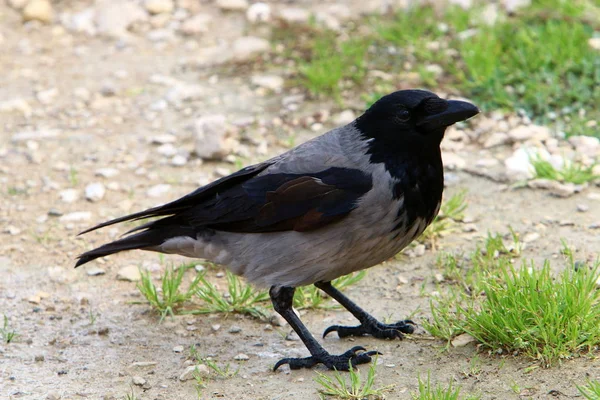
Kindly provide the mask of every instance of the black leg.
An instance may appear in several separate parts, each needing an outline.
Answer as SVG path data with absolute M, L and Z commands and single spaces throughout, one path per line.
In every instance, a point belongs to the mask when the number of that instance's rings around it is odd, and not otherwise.
M 350 363 L 353 367 L 359 364 L 367 363 L 371 361 L 371 356 L 379 353 L 376 351 L 367 351 L 362 346 L 357 346 L 340 355 L 331 355 L 321 346 L 307 329 L 295 313 L 292 308 L 293 297 L 295 289 L 291 287 L 280 287 L 272 286 L 269 292 L 275 311 L 279 313 L 289 324 L 298 335 L 310 352 L 311 356 L 304 358 L 285 358 L 278 361 L 274 367 L 276 371 L 281 365 L 288 364 L 291 369 L 310 368 L 319 363 L 322 363 L 330 369 L 344 370 L 348 370 Z
M 410 320 L 399 321 L 393 324 L 383 324 L 362 309 L 338 290 L 332 286 L 331 282 L 318 282 L 314 285 L 322 290 L 337 301 L 360 321 L 360 325 L 351 327 L 335 325 L 329 327 L 324 331 L 323 336 L 324 337 L 331 332 L 336 331 L 339 337 L 371 335 L 378 338 L 387 339 L 397 338 L 402 339 L 404 333 L 413 333 L 415 323 Z

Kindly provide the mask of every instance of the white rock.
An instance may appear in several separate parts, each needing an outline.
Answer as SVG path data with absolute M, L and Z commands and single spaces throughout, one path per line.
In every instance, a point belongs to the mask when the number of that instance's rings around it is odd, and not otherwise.
M 588 43 L 590 47 L 591 47 L 595 50 L 600 50 L 600 37 L 596 37 L 588 39 Z
M 174 8 L 174 4 L 172 0 L 145 0 L 144 5 L 145 9 L 152 14 L 168 13 L 172 12 Z
M 243 11 L 247 9 L 249 5 L 247 0 L 217 0 L 216 3 L 217 7 L 218 7 L 223 10 L 228 11 Z
M 205 33 L 210 30 L 210 23 L 212 19 L 211 15 L 202 13 L 199 13 L 188 19 L 182 24 L 180 30 L 183 34 L 188 35 L 195 35 Z
M 197 119 L 194 124 L 195 150 L 196 154 L 201 158 L 206 159 L 221 159 L 230 153 L 234 144 L 228 136 L 225 116 L 220 114 L 202 117 Z
M 95 176 L 100 176 L 106 178 L 110 178 L 116 176 L 120 173 L 118 169 L 112 168 L 100 168 L 95 171 Z
M 13 8 L 19 10 L 23 9 L 27 4 L 29 0 L 8 0 L 8 4 Z
M 90 267 L 86 269 L 86 274 L 89 276 L 96 276 L 103 275 L 105 274 L 105 270 L 101 268 L 97 267 Z
M 78 212 L 73 212 L 66 214 L 63 215 L 59 217 L 59 221 L 63 222 L 79 222 L 88 221 L 90 220 L 92 216 L 91 212 L 87 211 L 76 211 Z
M 245 36 L 236 39 L 233 43 L 231 48 L 232 52 L 232 58 L 237 61 L 244 61 L 249 59 L 259 54 L 266 52 L 270 50 L 270 44 L 268 40 L 262 38 L 250 36 Z
M 18 235 L 20 232 L 21 234 L 21 229 L 18 228 L 13 225 L 7 225 L 3 231 L 3 232 L 8 234 L 11 235 Z
M 577 152 L 588 156 L 594 158 L 600 155 L 600 141 L 597 137 L 587 136 L 571 136 L 568 140 L 570 144 L 574 147 Z
M 452 339 L 451 343 L 453 347 L 463 347 L 469 344 L 477 341 L 475 338 L 468 334 L 464 333 Z
M 21 98 L 17 98 L 9 100 L 0 101 L 0 112 L 5 112 L 9 113 L 14 112 L 19 112 L 23 114 L 27 118 L 31 116 L 32 112 L 32 108 L 27 101 Z
M 490 148 L 506 144 L 510 142 L 510 138 L 507 133 L 499 132 L 495 132 L 490 135 L 487 138 L 483 144 L 484 148 Z
M 583 186 L 570 183 L 561 183 L 553 180 L 541 179 L 536 179 L 528 182 L 528 187 L 536 189 L 542 189 L 549 190 L 551 194 L 555 196 L 564 198 L 569 197 L 583 189 Z
M 141 274 L 139 269 L 138 266 L 134 265 L 130 265 L 120 269 L 117 274 L 117 280 L 129 281 L 132 282 L 141 280 Z
M 249 360 L 249 356 L 243 353 L 238 353 L 234 358 L 234 360 L 239 361 L 244 361 Z
M 521 8 L 527 7 L 531 4 L 531 0 L 501 0 L 500 3 L 505 9 L 507 12 L 512 13 L 516 11 Z
M 169 89 L 165 96 L 165 98 L 169 103 L 177 105 L 181 103 L 186 101 L 190 101 L 203 98 L 206 94 L 206 91 L 204 87 L 198 84 L 183 83 L 179 83 Z
M 60 131 L 57 129 L 42 129 L 34 131 L 25 131 L 19 132 L 13 135 L 12 138 L 13 141 L 16 142 L 31 140 L 38 140 L 42 139 L 55 138 L 60 135 Z
M 171 190 L 171 185 L 167 184 L 158 184 L 154 186 L 153 186 L 147 190 L 146 194 L 150 197 L 155 198 L 160 197 L 167 193 Z
M 310 13 L 308 10 L 300 8 L 284 8 L 279 11 L 278 16 L 283 21 L 290 23 L 298 23 L 303 24 L 308 22 L 310 18 Z
M 49 0 L 31 0 L 23 9 L 23 17 L 24 21 L 28 21 L 35 20 L 47 23 L 52 21 L 54 17 L 54 11 L 51 4 Z
M 524 243 L 530 243 L 535 241 L 539 239 L 541 236 L 539 233 L 535 232 L 529 232 L 523 236 L 522 241 Z
M 198 364 L 200 365 L 196 365 L 188 366 L 184 371 L 179 377 L 179 381 L 184 381 L 194 379 L 194 374 L 198 374 L 202 376 L 206 376 L 210 375 L 210 371 L 208 367 L 207 366 L 203 364 Z
M 333 117 L 333 122 L 337 125 L 345 125 L 353 121 L 356 117 L 354 111 L 348 109 L 340 112 Z
M 85 191 L 85 195 L 86 199 L 92 202 L 96 202 L 103 199 L 106 192 L 105 186 L 101 183 L 97 182 L 95 183 L 91 183 L 86 186 Z
M 80 32 L 85 33 L 89 35 L 95 35 L 97 31 L 95 23 L 96 13 L 95 9 L 90 7 L 72 15 L 65 16 L 65 18 L 61 18 L 63 25 L 68 29 L 75 32 Z
M 187 163 L 187 158 L 182 155 L 178 154 L 177 153 L 171 160 L 171 164 L 175 166 L 185 166 Z
M 275 75 L 255 75 L 251 77 L 251 83 L 256 86 L 265 88 L 273 91 L 277 93 L 280 93 L 282 89 L 284 84 L 284 80 L 282 77 Z
M 259 2 L 251 5 L 248 9 L 246 13 L 246 17 L 249 22 L 254 23 L 259 23 L 266 22 L 270 21 L 271 17 L 271 8 L 269 4 L 261 2 Z
M 184 346 L 180 345 L 173 347 L 173 352 L 178 353 L 179 353 L 183 352 L 184 348 Z
M 142 386 L 146 383 L 146 379 L 145 379 L 142 377 L 138 376 L 134 376 L 132 379 L 132 382 L 133 384 L 138 386 Z
M 540 140 L 540 141 L 548 139 L 551 137 L 550 129 L 548 127 L 536 125 L 520 125 L 513 129 L 508 132 L 509 137 L 514 141 L 518 142 L 533 139 Z
M 550 154 L 545 149 L 525 147 L 520 147 L 513 154 L 504 161 L 508 177 L 512 180 L 532 179 L 534 175 L 534 169 L 530 160 L 531 158 L 540 157 L 546 160 L 550 159 Z
M 454 153 L 444 152 L 442 155 L 443 163 L 445 167 L 452 170 L 455 169 L 462 169 L 466 167 L 466 161 L 461 157 Z
M 127 29 L 132 23 L 140 21 L 144 21 L 148 19 L 148 14 L 141 6 L 136 3 L 131 1 L 111 0 L 105 0 L 97 3 L 95 17 L 95 21 L 98 33 L 109 36 L 121 38 L 128 35 Z
M 79 191 L 76 189 L 71 188 L 69 189 L 61 190 L 59 193 L 60 200 L 66 203 L 72 203 L 78 200 L 79 198 Z
M 36 93 L 36 97 L 41 104 L 47 105 L 53 103 L 56 97 L 58 96 L 59 92 L 57 88 L 52 88 L 46 90 L 40 91 Z
M 165 143 L 167 144 L 162 145 L 157 148 L 157 152 L 162 155 L 169 157 L 171 157 L 177 154 L 178 150 L 177 149 L 174 145 L 170 143 Z

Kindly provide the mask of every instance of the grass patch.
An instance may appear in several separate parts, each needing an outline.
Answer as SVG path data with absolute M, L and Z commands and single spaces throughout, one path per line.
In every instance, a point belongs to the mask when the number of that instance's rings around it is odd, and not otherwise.
M 460 393 L 461 389 L 460 386 L 455 386 L 451 380 L 447 386 L 440 385 L 439 383 L 433 387 L 430 380 L 430 376 L 428 373 L 427 380 L 422 380 L 420 376 L 418 378 L 418 393 L 412 393 L 412 400 L 457 400 L 461 399 L 468 400 L 476 400 L 481 398 L 481 396 L 473 395 L 461 396 Z
M 294 295 L 293 306 L 297 309 L 331 309 L 338 308 L 341 306 L 336 303 L 332 304 L 328 301 L 329 297 L 322 291 L 313 285 L 298 287 Z M 332 285 L 339 290 L 343 290 L 348 287 L 357 283 L 363 279 L 366 275 L 366 270 L 362 270 L 357 272 L 340 277 L 332 281 Z
M 427 229 L 424 231 L 419 240 L 435 246 L 436 241 L 445 235 L 455 230 L 457 222 L 462 221 L 464 217 L 464 212 L 467 207 L 466 200 L 466 190 L 464 190 L 455 194 L 446 201 L 442 203 L 439 214 L 435 218 Z
M 264 291 L 258 291 L 250 285 L 242 282 L 240 278 L 228 271 L 226 272 L 227 286 L 227 293 L 223 294 L 211 283 L 207 281 L 203 274 L 199 276 L 200 284 L 195 291 L 196 297 L 203 302 L 203 306 L 192 311 L 191 314 L 222 313 L 228 314 L 235 313 L 248 314 L 257 318 L 267 318 L 267 312 L 261 304 L 269 300 L 268 292 Z
M 1 329 L 0 327 L 0 336 L 5 343 L 10 343 L 16 339 L 19 335 L 15 330 L 9 328 L 9 323 L 7 315 L 3 315 L 3 325 Z
M 202 279 L 201 275 L 197 275 L 188 287 L 187 291 L 183 292 L 180 289 L 182 281 L 186 271 L 190 268 L 186 266 L 182 266 L 175 270 L 171 268 L 167 268 L 164 275 L 160 278 L 161 282 L 161 290 L 157 289 L 152 280 L 150 272 L 141 272 L 141 281 L 136 286 L 150 304 L 161 316 L 161 321 L 168 315 L 175 316 L 175 311 L 179 308 L 193 296 L 197 289 Z
M 588 400 L 600 400 L 600 381 L 596 380 L 589 380 L 586 385 L 582 386 L 577 385 L 577 388 L 583 397 Z
M 596 351 L 600 345 L 600 290 L 596 287 L 600 276 L 600 265 L 589 266 L 575 265 L 570 250 L 565 247 L 563 253 L 567 256 L 568 266 L 558 277 L 553 276 L 548 260 L 540 269 L 530 261 L 523 261 L 520 267 L 513 266 L 514 256 L 520 252 L 513 232 L 513 250 L 506 247 L 500 236 L 489 236 L 482 248 L 478 248 L 470 257 L 447 255 L 441 259 L 446 278 L 455 283 L 448 291 L 431 301 L 432 319 L 422 325 L 433 335 L 449 342 L 458 334 L 467 333 L 492 350 L 502 350 L 523 354 L 545 366 L 549 366 L 560 360 Z
M 536 179 L 544 179 L 577 184 L 582 184 L 593 181 L 600 178 L 600 176 L 596 175 L 593 171 L 595 164 L 588 167 L 573 161 L 566 161 L 562 168 L 558 169 L 553 166 L 550 162 L 544 159 L 539 155 L 531 157 L 530 161 L 534 169 L 534 174 Z
M 321 399 L 332 397 L 339 399 L 359 400 L 366 399 L 384 399 L 384 393 L 388 392 L 392 389 L 394 385 L 390 385 L 375 389 L 374 384 L 376 372 L 376 365 L 377 357 L 371 363 L 365 380 L 362 379 L 358 368 L 352 368 L 351 364 L 348 374 L 337 371 L 332 372 L 333 378 L 326 374 L 315 371 L 317 376 L 314 380 L 320 386 L 319 391 Z M 349 375 L 349 383 L 346 379 L 346 375 Z

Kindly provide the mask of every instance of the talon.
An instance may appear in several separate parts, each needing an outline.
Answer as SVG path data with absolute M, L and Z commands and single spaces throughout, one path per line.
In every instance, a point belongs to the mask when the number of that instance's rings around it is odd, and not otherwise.
M 273 372 L 277 371 L 277 369 L 281 366 L 285 364 L 289 364 L 290 360 L 291 359 L 285 358 L 278 361 L 273 368 Z
M 341 327 L 338 325 L 333 325 L 326 328 L 326 330 L 324 332 L 322 337 L 324 338 L 330 333 L 338 330 Z

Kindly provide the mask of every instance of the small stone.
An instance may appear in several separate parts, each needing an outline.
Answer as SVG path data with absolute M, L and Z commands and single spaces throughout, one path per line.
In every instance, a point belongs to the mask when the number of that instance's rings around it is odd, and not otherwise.
M 39 295 L 36 295 L 28 297 L 27 301 L 30 303 L 35 304 L 39 304 L 41 301 L 41 297 Z
M 147 0 L 144 2 L 144 6 L 149 13 L 154 14 L 169 13 L 173 11 L 174 7 L 173 0 Z
M 217 7 L 225 11 L 245 11 L 249 6 L 248 1 L 246 0 L 217 0 L 216 3 Z
M 232 50 L 232 58 L 236 61 L 245 61 L 250 59 L 262 53 L 264 53 L 270 50 L 270 44 L 268 40 L 262 38 L 250 36 L 246 36 L 238 38 L 233 42 L 231 50 Z
M 65 214 L 59 217 L 59 221 L 64 222 L 79 222 L 88 221 L 90 220 L 92 216 L 91 212 L 87 211 L 75 211 L 77 212 L 73 212 L 66 214 Z
M 43 362 L 45 360 L 45 356 L 42 354 L 38 355 L 37 354 L 34 358 L 35 362 Z
M 307 24 L 310 18 L 310 13 L 307 9 L 297 8 L 284 8 L 279 11 L 278 15 L 280 19 L 288 23 L 297 24 Z
M 440 283 L 444 281 L 445 280 L 444 276 L 440 273 L 436 273 L 434 276 L 435 281 L 438 283 Z
M 418 245 L 415 245 L 413 250 L 414 254 L 416 257 L 420 257 L 424 255 L 426 250 L 426 249 L 425 245 L 421 244 L 416 244 Z
M 583 189 L 580 185 L 575 185 L 572 183 L 561 183 L 556 181 L 545 179 L 536 179 L 528 182 L 528 187 L 535 189 L 542 189 L 549 190 L 552 195 L 563 198 L 569 197 Z
M 229 327 L 231 328 L 227 331 L 230 333 L 237 334 L 235 333 L 240 333 L 242 330 L 242 328 L 234 325 L 235 326 Z
M 176 154 L 171 160 L 171 164 L 175 166 L 185 166 L 187 163 L 187 158 L 182 155 Z
M 195 146 L 195 152 L 200 158 L 207 159 L 221 159 L 230 153 L 232 150 L 234 143 L 228 135 L 225 115 L 218 114 L 217 115 L 205 116 L 197 119 L 194 124 Z
M 522 241 L 524 243 L 530 243 L 535 241 L 538 240 L 541 236 L 539 233 L 535 232 L 530 232 L 523 236 Z
M 79 198 L 79 194 L 78 190 L 74 189 L 64 189 L 66 190 L 61 190 L 59 193 L 60 200 L 66 203 L 72 203 L 78 200 Z
M 211 326 L 211 328 L 214 332 L 218 331 L 221 327 L 221 325 L 219 324 L 215 324 Z
M 256 86 L 264 88 L 271 90 L 276 93 L 280 93 L 282 91 L 284 83 L 284 79 L 282 77 L 274 75 L 255 75 L 251 77 L 251 83 Z
M 510 142 L 510 138 L 507 133 L 499 132 L 495 132 L 490 135 L 487 138 L 483 144 L 484 148 L 490 148 L 498 146 L 504 145 Z
M 17 98 L 13 99 L 7 100 L 0 102 L 0 112 L 8 112 L 6 113 L 15 112 L 19 112 L 26 117 L 30 117 L 32 113 L 32 108 L 27 101 L 21 98 Z
M 151 137 L 150 142 L 153 144 L 163 145 L 164 144 L 171 144 L 176 142 L 177 140 L 176 136 L 175 136 L 171 134 L 163 134 L 161 135 L 156 135 Z
M 462 231 L 467 233 L 476 232 L 478 231 L 477 225 L 473 223 L 468 223 L 463 226 Z
M 463 347 L 469 344 L 477 341 L 475 338 L 468 334 L 464 333 L 452 339 L 451 343 L 453 347 Z
M 249 360 L 249 356 L 243 353 L 238 353 L 234 358 L 234 360 L 239 361 L 244 361 Z
M 139 362 L 134 362 L 129 366 L 134 367 L 146 367 L 155 366 L 159 363 L 156 362 L 143 361 Z
M 171 190 L 171 185 L 167 184 L 158 184 L 154 186 L 153 186 L 147 190 L 146 194 L 150 197 L 155 198 L 163 196 Z
M 120 269 L 117 274 L 117 280 L 128 281 L 133 282 L 141 280 L 141 274 L 139 269 L 138 266 L 134 265 L 130 265 Z
M 95 175 L 98 176 L 105 178 L 110 178 L 118 175 L 120 171 L 114 168 L 100 168 L 95 171 Z
M 13 236 L 17 235 L 21 233 L 21 229 L 18 228 L 13 225 L 7 225 L 3 231 L 3 232 Z
M 20 10 L 24 8 L 27 4 L 29 0 L 8 0 L 8 4 L 13 8 L 17 10 Z
M 512 180 L 532 179 L 534 175 L 534 169 L 531 163 L 531 158 L 539 157 L 543 159 L 549 159 L 550 157 L 549 153 L 544 149 L 523 147 L 519 147 L 510 157 L 508 157 L 504 162 L 508 178 Z
M 97 267 L 89 267 L 88 269 L 87 267 L 86 274 L 89 276 L 96 276 L 103 275 L 105 274 L 105 270 L 101 268 Z
M 270 21 L 271 17 L 271 8 L 269 4 L 262 2 L 258 2 L 253 4 L 248 8 L 246 13 L 246 17 L 249 22 L 254 24 L 257 23 L 261 23 Z
M 180 381 L 184 381 L 194 379 L 195 374 L 199 374 L 201 376 L 206 376 L 210 375 L 210 369 L 204 364 L 198 364 L 200 365 L 195 365 L 189 366 L 186 368 L 182 374 L 180 374 L 179 379 Z
M 183 352 L 184 348 L 184 346 L 180 345 L 173 347 L 173 352 L 178 353 L 179 353 Z
M 202 13 L 199 13 L 186 20 L 181 26 L 180 30 L 183 34 L 188 35 L 196 35 L 208 32 L 209 30 L 210 23 L 212 19 L 211 15 Z
M 56 88 L 50 88 L 52 89 L 43 90 L 36 93 L 36 97 L 39 102 L 45 105 L 48 105 L 54 102 L 59 93 L 58 89 Z
M 138 386 L 142 386 L 146 383 L 146 379 L 145 379 L 142 377 L 138 376 L 134 376 L 132 379 L 132 382 L 133 384 Z
M 587 155 L 588 156 L 594 158 L 600 155 L 600 139 L 596 137 L 590 136 L 571 136 L 568 140 L 578 153 Z
M 584 204 L 577 204 L 577 211 L 580 212 L 587 212 L 589 210 L 589 206 L 588 206 Z
M 85 191 L 85 196 L 88 201 L 95 202 L 99 201 L 103 199 L 106 192 L 105 186 L 101 183 L 91 183 L 86 186 Z
M 444 152 L 442 155 L 443 162 L 444 166 L 451 170 L 456 169 L 464 169 L 466 166 L 466 161 L 461 157 L 454 153 Z
M 54 17 L 54 11 L 51 4 L 49 0 L 32 0 L 23 8 L 23 17 L 24 21 L 29 21 L 36 20 L 41 22 L 48 23 L 52 21 Z
M 333 117 L 333 122 L 337 125 L 345 125 L 351 123 L 356 117 L 354 111 L 350 110 L 344 110 L 338 114 Z
M 508 135 L 513 141 L 518 142 L 534 139 L 541 141 L 545 140 L 551 137 L 550 129 L 548 127 L 536 125 L 520 125 L 513 129 L 508 132 Z
M 96 2 L 95 21 L 98 33 L 113 37 L 121 38 L 129 35 L 128 30 L 129 26 L 136 22 L 147 20 L 148 16 L 147 12 L 136 2 L 116 0 L 106 0 L 101 2 Z

